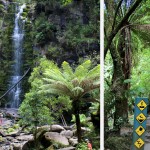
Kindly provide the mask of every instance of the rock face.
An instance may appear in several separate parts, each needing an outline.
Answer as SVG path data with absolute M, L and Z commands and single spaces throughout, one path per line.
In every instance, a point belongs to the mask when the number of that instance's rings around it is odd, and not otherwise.
M 50 141 L 54 141 L 66 146 L 70 145 L 69 144 L 68 139 L 64 136 L 63 136 L 60 134 L 56 132 L 46 132 L 44 135 L 46 140 Z

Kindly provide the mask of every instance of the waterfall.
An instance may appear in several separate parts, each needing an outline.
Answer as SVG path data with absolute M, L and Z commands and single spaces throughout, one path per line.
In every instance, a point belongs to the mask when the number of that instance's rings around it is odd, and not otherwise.
M 24 26 L 24 22 L 25 21 L 21 20 L 21 15 L 23 11 L 24 7 L 25 9 L 25 4 L 20 7 L 17 6 L 16 9 L 15 18 L 13 34 L 12 38 L 13 42 L 13 60 L 14 62 L 11 68 L 12 68 L 12 76 L 10 77 L 9 86 L 10 87 L 16 83 L 21 78 L 22 72 L 21 70 L 23 62 L 22 60 L 23 52 L 23 42 L 24 32 L 23 28 Z M 22 91 L 21 87 L 21 83 L 19 83 L 15 88 L 11 90 L 8 96 L 9 102 L 6 107 L 14 108 L 18 108 L 20 104 L 21 100 L 20 101 L 20 96 Z

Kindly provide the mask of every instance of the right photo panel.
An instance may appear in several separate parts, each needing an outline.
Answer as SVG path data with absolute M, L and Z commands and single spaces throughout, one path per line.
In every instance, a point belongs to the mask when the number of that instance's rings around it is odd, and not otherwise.
M 150 150 L 150 107 L 149 103 L 150 97 L 150 34 L 150 1 L 140 0 L 104 0 L 104 86 L 105 90 L 104 95 L 104 121 L 104 144 L 106 150 Z

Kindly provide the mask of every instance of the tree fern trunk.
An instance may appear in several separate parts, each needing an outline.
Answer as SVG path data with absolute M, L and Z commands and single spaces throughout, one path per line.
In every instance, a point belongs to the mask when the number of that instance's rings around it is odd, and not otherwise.
M 81 131 L 81 126 L 79 114 L 78 112 L 77 114 L 75 114 L 76 121 L 77 135 L 79 144 L 81 141 L 81 134 L 82 136 Z

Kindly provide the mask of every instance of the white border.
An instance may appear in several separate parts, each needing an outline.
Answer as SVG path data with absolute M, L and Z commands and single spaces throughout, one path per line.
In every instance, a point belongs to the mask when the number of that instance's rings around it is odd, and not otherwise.
M 100 150 L 104 150 L 104 0 L 100 0 L 100 67 L 101 65 L 100 72 Z

